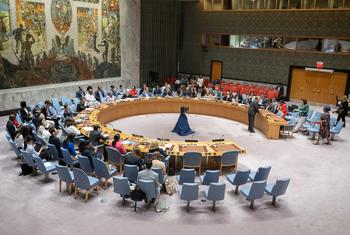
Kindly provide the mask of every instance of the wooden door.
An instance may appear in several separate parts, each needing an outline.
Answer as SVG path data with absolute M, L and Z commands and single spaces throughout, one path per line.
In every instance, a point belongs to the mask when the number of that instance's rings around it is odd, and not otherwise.
M 330 90 L 332 79 L 332 74 L 330 73 L 319 72 L 315 72 L 317 79 L 316 95 L 315 100 L 319 103 L 329 103 L 330 97 Z
M 318 77 L 316 73 L 314 72 L 309 71 L 305 71 L 305 85 L 304 94 L 304 98 L 310 101 L 317 101 L 317 93 Z
M 222 61 L 212 61 L 211 64 L 211 82 L 215 81 L 216 80 L 221 80 L 222 73 L 223 63 Z
M 290 99 L 298 100 L 296 99 L 306 98 L 304 97 L 305 75 L 305 70 L 303 69 L 293 69 L 292 74 L 292 79 L 290 93 Z
M 332 81 L 330 86 L 329 103 L 331 104 L 335 104 L 336 102 L 336 96 L 337 96 L 341 99 L 345 93 L 346 85 L 348 77 L 348 76 L 346 73 L 342 73 L 334 72 L 331 79 Z

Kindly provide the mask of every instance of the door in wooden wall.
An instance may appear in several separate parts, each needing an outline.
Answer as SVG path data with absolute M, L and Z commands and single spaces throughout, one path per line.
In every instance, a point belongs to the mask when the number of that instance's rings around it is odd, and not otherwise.
M 290 99 L 294 99 L 294 100 L 302 98 L 304 98 L 304 94 L 305 80 L 304 75 L 305 77 L 305 70 L 303 69 L 293 69 L 292 74 L 292 80 L 290 92 Z
M 223 63 L 222 61 L 214 61 L 214 59 L 211 63 L 211 82 L 215 81 L 216 80 L 221 80 L 222 73 Z
M 333 73 L 331 86 L 330 87 L 330 98 L 329 103 L 334 104 L 336 103 L 336 97 L 337 95 L 340 99 L 345 94 L 345 90 L 348 77 L 347 74 L 343 73 L 339 73 L 335 72 L 337 73 Z

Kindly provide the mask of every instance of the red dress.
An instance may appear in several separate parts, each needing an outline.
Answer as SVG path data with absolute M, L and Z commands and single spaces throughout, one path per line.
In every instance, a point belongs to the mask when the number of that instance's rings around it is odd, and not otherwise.
M 287 110 L 287 106 L 286 103 L 284 103 L 280 106 L 280 110 L 283 114 L 283 118 L 284 117 L 288 114 Z
M 119 142 L 116 142 L 114 146 L 113 145 L 113 141 L 110 146 L 115 148 L 122 154 L 125 154 L 126 152 L 126 151 L 122 142 L 121 141 L 117 141 Z
M 130 93 L 132 97 L 137 97 L 138 95 L 137 90 L 136 89 L 132 89 L 131 88 Z

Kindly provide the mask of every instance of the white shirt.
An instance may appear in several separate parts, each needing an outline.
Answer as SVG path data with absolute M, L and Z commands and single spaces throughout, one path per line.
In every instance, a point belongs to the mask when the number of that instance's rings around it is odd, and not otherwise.
M 204 79 L 200 77 L 197 79 L 197 84 L 199 87 L 203 87 Z
M 97 101 L 94 95 L 95 94 L 91 94 L 87 93 L 85 96 L 85 97 L 88 103 L 89 101 L 89 103 L 92 102 L 96 102 Z
M 67 132 L 73 134 L 77 136 L 81 134 L 79 130 L 79 129 L 72 125 L 68 127 L 66 127 Z

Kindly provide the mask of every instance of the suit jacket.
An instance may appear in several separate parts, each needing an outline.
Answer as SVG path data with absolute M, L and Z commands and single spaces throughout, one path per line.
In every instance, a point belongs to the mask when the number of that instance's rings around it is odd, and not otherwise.
M 95 146 L 100 145 L 101 140 L 104 140 L 104 136 L 102 135 L 100 131 L 96 131 L 95 130 L 91 131 L 89 137 L 92 145 Z
M 17 134 L 17 129 L 13 123 L 12 123 L 9 119 L 6 125 L 6 128 L 9 134 L 12 139 L 13 140 L 14 140 Z
M 95 97 L 97 101 L 101 102 L 102 98 L 106 97 L 105 93 L 103 92 L 105 91 L 97 90 L 95 92 Z
M 141 170 L 142 169 L 144 164 L 142 159 L 134 156 L 132 154 L 128 154 L 125 159 L 124 163 L 130 165 L 134 165 L 138 166 L 139 170 Z
M 159 176 L 158 173 L 155 172 L 150 169 L 146 169 L 141 171 L 138 173 L 137 183 L 140 179 L 147 180 L 152 180 L 154 181 L 157 188 L 160 186 L 159 180 Z
M 84 104 L 78 103 L 77 106 L 77 112 L 80 112 L 86 109 L 86 106 Z
M 54 145 L 56 148 L 60 159 L 64 159 L 63 158 L 61 150 L 61 143 L 58 137 L 51 135 L 49 138 L 49 143 Z
M 252 101 L 249 106 L 248 113 L 248 115 L 253 115 L 254 117 L 256 113 L 259 112 L 259 106 L 257 102 L 256 101 Z
M 30 114 L 29 108 L 22 108 L 18 111 L 20 112 L 21 119 L 26 122 L 32 121 L 31 120 L 32 118 Z

